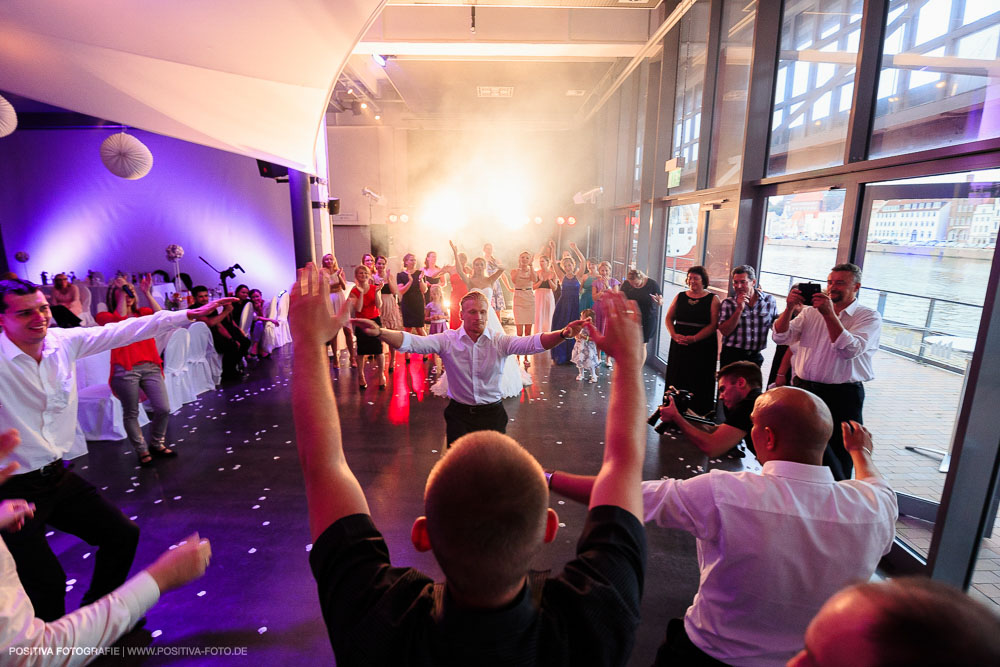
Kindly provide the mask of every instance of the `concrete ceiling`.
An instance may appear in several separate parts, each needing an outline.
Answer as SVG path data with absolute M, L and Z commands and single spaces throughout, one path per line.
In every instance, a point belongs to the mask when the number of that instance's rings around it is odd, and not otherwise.
M 532 0 L 475 2 L 461 1 L 425 3 L 392 0 L 356 47 L 332 96 L 327 125 L 381 124 L 407 128 L 442 129 L 491 121 L 538 129 L 571 128 L 585 110 L 596 101 L 631 60 L 644 49 L 649 38 L 663 19 L 664 10 L 659 0 L 639 3 L 610 0 Z M 377 65 L 372 55 L 385 56 L 386 65 Z M 666 2 L 668 10 L 677 3 Z M 369 108 L 359 109 L 361 101 Z

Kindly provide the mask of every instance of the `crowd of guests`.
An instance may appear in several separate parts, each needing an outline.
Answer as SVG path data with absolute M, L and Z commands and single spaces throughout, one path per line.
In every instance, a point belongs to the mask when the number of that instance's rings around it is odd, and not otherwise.
M 733 296 L 721 301 L 711 293 L 705 268 L 694 266 L 665 314 L 671 341 L 666 384 L 692 392 L 692 413 L 712 414 L 717 390 L 724 423 L 699 426 L 668 399 L 659 414 L 709 456 L 719 456 L 744 440 L 764 469 L 642 482 L 647 431 L 642 366 L 662 300 L 656 282 L 633 270 L 620 285 L 606 262 L 588 261 L 576 246 L 557 260 L 553 243 L 535 255 L 522 253 L 509 273 L 488 248 L 471 262 L 451 243 L 454 264 L 441 266 L 430 252 L 419 269 L 411 253 L 393 277 L 385 257 L 364 256 L 349 282 L 333 256 L 301 269 L 290 294 L 289 321 L 293 338 L 293 413 L 314 545 L 309 557 L 334 652 L 340 664 L 626 664 L 634 642 L 647 563 L 646 523 L 690 532 L 697 541 L 700 588 L 683 618 L 669 621 L 655 664 L 809 665 L 994 664 L 1000 657 L 1000 621 L 987 610 L 951 588 L 916 578 L 866 584 L 894 542 L 897 498 L 872 461 L 875 439 L 862 423 L 861 407 L 880 328 L 878 313 L 857 303 L 861 271 L 848 263 L 832 267 L 826 289 L 806 300 L 798 286 L 789 292 L 783 312 L 757 285 L 752 266 L 732 270 Z M 211 550 L 196 534 L 127 582 L 139 529 L 87 482 L 62 465 L 75 423 L 76 391 L 54 395 L 52 387 L 71 387 L 76 358 L 112 350 L 111 385 L 126 407 L 126 429 L 141 463 L 173 454 L 163 443 L 167 414 L 157 407 L 163 368 L 151 339 L 194 320 L 207 323 L 230 371 L 248 354 L 267 349 L 263 337 L 241 329 L 234 315 L 248 303 L 266 325 L 262 294 L 241 284 L 232 298 L 210 301 L 207 289 L 194 288 L 192 307 L 178 312 L 158 308 L 147 275 L 135 286 L 122 276 L 111 285 L 101 327 L 49 328 L 51 307 L 35 285 L 19 280 L 0 281 L 0 460 L 0 528 L 7 528 L 0 554 L 0 650 L 21 646 L 105 645 L 124 632 L 164 593 L 201 575 Z M 381 389 L 396 352 L 435 355 L 449 376 L 448 449 L 427 478 L 423 515 L 415 519 L 411 535 L 415 549 L 434 553 L 447 580 L 437 584 L 415 569 L 395 567 L 344 452 L 327 351 L 343 332 L 364 390 L 366 364 L 372 363 Z M 505 432 L 507 418 L 499 399 L 503 374 L 547 349 L 557 363 L 576 363 L 580 380 L 593 380 L 600 358 L 612 369 L 602 465 L 596 475 L 546 468 Z M 45 538 L 46 523 L 57 519 L 62 529 L 97 545 L 95 575 L 81 609 L 66 615 L 61 569 Z M 574 560 L 554 576 L 526 569 L 535 551 L 556 537 L 560 521 L 550 505 L 550 491 L 588 505 Z M 768 334 L 788 348 L 784 376 L 766 389 L 760 368 Z M 148 443 L 132 416 L 141 389 L 154 403 L 154 419 Z M 511 284 L 516 335 L 507 335 L 493 322 L 506 304 L 496 281 Z M 489 392 L 485 403 L 463 397 L 482 390 Z M 481 368 L 473 368 L 471 348 L 479 349 Z M 154 306 L 140 309 L 140 293 Z

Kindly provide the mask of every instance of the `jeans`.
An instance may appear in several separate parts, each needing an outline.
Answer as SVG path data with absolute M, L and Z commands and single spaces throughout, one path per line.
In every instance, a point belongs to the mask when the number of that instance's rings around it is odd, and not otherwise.
M 155 447 L 164 443 L 170 412 L 166 386 L 161 369 L 157 365 L 150 362 L 142 362 L 128 370 L 116 365 L 110 383 L 113 394 L 121 401 L 123 409 L 123 424 L 129 440 L 138 455 L 142 456 L 148 452 L 148 445 L 144 439 L 138 419 L 140 387 L 149 399 L 154 411 L 151 426 L 151 439 Z

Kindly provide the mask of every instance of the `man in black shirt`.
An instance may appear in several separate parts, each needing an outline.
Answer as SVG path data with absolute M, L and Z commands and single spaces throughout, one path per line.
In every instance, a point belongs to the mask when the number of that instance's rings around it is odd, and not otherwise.
M 527 566 L 536 551 L 555 537 L 559 519 L 548 505 L 547 479 L 536 460 L 512 439 L 498 432 L 474 432 L 460 438 L 431 471 L 425 491 L 425 513 L 414 522 L 411 539 L 418 551 L 432 550 L 447 578 L 442 586 L 412 568 L 392 568 L 386 543 L 372 522 L 364 492 L 345 459 L 337 410 L 325 357 L 325 342 L 347 323 L 346 310 L 333 316 L 328 295 L 329 280 L 309 263 L 292 288 L 289 320 L 295 345 L 293 363 L 293 412 L 314 545 L 309 559 L 318 585 L 321 605 L 338 665 L 625 665 L 631 650 L 638 618 L 646 549 L 642 524 L 641 472 L 644 456 L 641 327 L 636 306 L 616 293 L 606 298 L 608 316 L 605 336 L 590 328 L 595 343 L 618 361 L 608 408 L 617 418 L 608 421 L 603 465 L 594 486 L 588 517 L 573 560 L 554 579 L 529 575 Z
M 750 417 L 756 398 L 761 394 L 762 378 L 760 367 L 750 361 L 738 361 L 724 366 L 718 373 L 719 397 L 724 406 L 725 419 L 722 424 L 712 427 L 703 428 L 688 421 L 678 411 L 672 400 L 660 408 L 660 416 L 663 421 L 675 424 L 687 438 L 709 457 L 719 457 L 744 441 L 753 453 L 753 444 L 747 436 L 752 428 Z

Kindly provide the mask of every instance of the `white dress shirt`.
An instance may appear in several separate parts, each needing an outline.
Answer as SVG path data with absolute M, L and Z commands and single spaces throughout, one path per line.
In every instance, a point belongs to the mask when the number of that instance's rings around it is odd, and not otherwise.
M 805 628 L 827 599 L 846 584 L 870 579 L 881 556 L 890 550 L 898 511 L 896 496 L 883 479 L 834 481 L 830 468 L 783 461 L 768 461 L 760 474 L 749 472 L 732 473 L 717 470 L 686 480 L 669 479 L 642 483 L 645 521 L 686 531 L 696 536 L 701 585 L 683 620 L 691 642 L 718 660 L 738 666 L 782 665 L 802 648 Z
M 48 667 L 88 664 L 97 657 L 96 649 L 109 646 L 133 626 L 159 599 L 160 591 L 154 579 L 145 570 L 131 578 L 113 592 L 53 622 L 47 623 L 35 617 L 34 609 L 17 575 L 15 563 L 4 542 L 0 539 L 0 664 L 21 667 L 36 665 Z
M 839 313 L 839 318 L 845 330 L 831 343 L 826 323 L 819 311 L 812 307 L 807 307 L 791 322 L 785 333 L 771 332 L 774 342 L 780 344 L 798 343 L 798 347 L 792 357 L 792 368 L 795 376 L 805 380 L 828 384 L 838 384 L 873 380 L 872 357 L 878 348 L 882 321 L 879 312 L 862 305 L 856 299 Z
M 444 332 L 428 336 L 416 336 L 403 332 L 403 341 L 399 351 L 421 354 L 440 354 L 448 379 L 448 397 L 456 401 L 468 405 L 484 405 L 501 401 L 502 395 L 500 387 L 504 364 L 507 356 L 536 354 L 545 350 L 541 342 L 541 334 L 530 336 L 515 336 L 497 333 L 487 328 L 474 344 L 464 326 Z
M 8 339 L 5 333 L 0 333 L 0 432 L 16 427 L 20 431 L 21 444 L 6 460 L 20 463 L 18 474 L 30 472 L 61 458 L 68 452 L 73 444 L 77 425 L 78 396 L 75 365 L 76 359 L 150 338 L 188 322 L 186 311 L 161 311 L 152 315 L 96 327 L 62 329 L 50 327 L 44 341 L 41 362 L 37 362 Z

